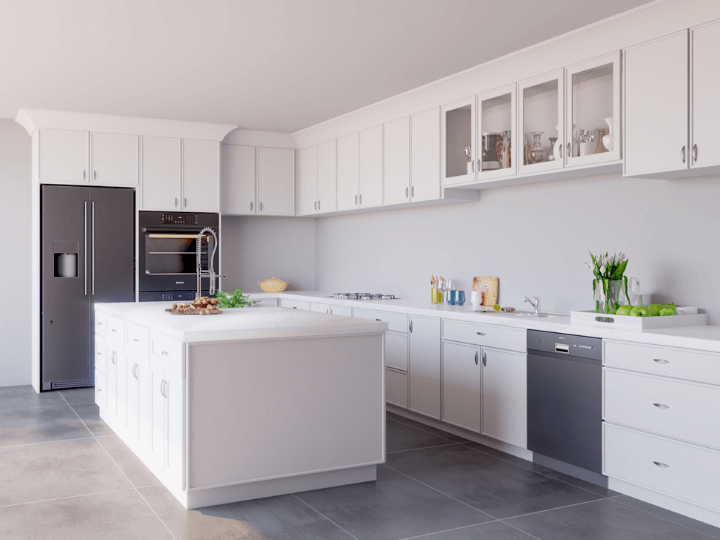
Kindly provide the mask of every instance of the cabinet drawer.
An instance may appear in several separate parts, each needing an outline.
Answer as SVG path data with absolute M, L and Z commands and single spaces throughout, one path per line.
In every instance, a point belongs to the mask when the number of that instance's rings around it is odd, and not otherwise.
M 610 369 L 604 369 L 604 416 L 606 420 L 673 437 L 720 448 L 720 388 L 706 385 Z
M 103 374 L 107 374 L 108 350 L 106 339 L 102 336 L 95 334 L 95 344 L 94 357 L 95 369 L 103 373 Z
M 357 308 L 353 310 L 353 317 L 369 320 L 373 320 L 388 323 L 388 331 L 402 333 L 407 333 L 408 329 L 408 322 L 407 315 L 403 314 L 392 313 Z
M 285 299 L 280 299 L 280 307 L 296 309 L 308 311 L 310 310 L 310 303 L 306 301 L 302 301 Z
M 442 329 L 442 338 L 446 340 L 522 352 L 526 352 L 527 346 L 526 342 L 527 340 L 525 329 L 512 328 L 461 322 L 450 320 L 443 320 Z
M 182 350 L 183 352 L 182 342 L 171 339 L 165 336 L 153 333 L 151 337 L 151 354 L 172 364 L 178 366 L 182 365 Z
M 95 402 L 101 410 L 105 410 L 107 406 L 107 378 L 105 373 L 103 373 L 96 369 L 95 374 Z
M 257 304 L 255 305 L 263 305 L 277 307 L 277 304 L 278 300 L 276 299 L 263 299 L 261 300 L 256 300 Z
M 106 334 L 107 324 L 106 317 L 104 314 L 95 312 L 95 333 L 103 336 Z
M 146 351 L 149 349 L 149 332 L 147 329 L 128 323 L 125 326 L 127 343 Z
M 347 306 L 330 305 L 331 314 L 341 316 L 352 317 L 352 307 Z
M 717 487 L 720 483 L 720 453 L 715 451 L 616 426 L 604 424 L 604 472 L 607 476 L 638 485 L 715 510 L 720 510 L 720 491 Z
M 398 334 L 389 332 L 385 334 L 385 361 L 386 367 L 391 368 L 405 372 L 407 371 L 408 357 L 408 339 L 406 334 Z
M 403 408 L 407 408 L 407 398 L 408 392 L 407 373 L 400 372 L 389 369 L 386 369 L 385 373 L 386 385 L 386 402 Z
M 653 346 L 606 340 L 604 344 L 604 364 L 608 366 L 669 376 L 711 382 L 720 383 L 720 355 L 685 349 Z
M 121 320 L 110 316 L 106 316 L 107 335 L 111 336 L 115 338 L 122 339 L 124 334 L 124 322 Z

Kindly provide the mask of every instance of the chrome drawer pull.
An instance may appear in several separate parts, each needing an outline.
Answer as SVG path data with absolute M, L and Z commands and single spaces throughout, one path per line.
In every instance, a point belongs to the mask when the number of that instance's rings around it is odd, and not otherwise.
M 658 408 L 661 409 L 669 409 L 669 406 L 662 404 L 658 403 L 654 403 L 653 405 Z
M 485 336 L 486 334 L 482 332 L 476 332 L 477 335 L 481 336 Z
M 168 352 L 167 352 L 163 350 L 162 352 L 161 350 L 161 354 L 164 355 L 168 355 Z
M 669 468 L 669 465 L 660 462 L 654 461 L 653 460 L 653 464 L 661 468 Z
M 668 360 L 660 359 L 654 359 L 654 363 L 655 362 L 659 364 L 669 364 L 669 362 Z
M 133 338 L 134 343 L 135 342 L 139 342 L 139 339 L 135 338 Z
M 378 322 L 382 322 L 382 319 L 376 318 L 375 320 Z
M 117 331 L 114 327 L 113 329 L 110 330 L 115 333 Z

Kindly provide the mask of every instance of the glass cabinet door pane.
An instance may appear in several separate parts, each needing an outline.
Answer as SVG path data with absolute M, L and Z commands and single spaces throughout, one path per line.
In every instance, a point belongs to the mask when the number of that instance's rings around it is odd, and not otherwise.
M 522 127 L 522 164 L 532 169 L 544 163 L 558 161 L 558 166 L 562 167 L 562 158 L 558 148 L 554 148 L 555 142 L 559 140 L 562 127 L 559 107 L 560 95 L 560 82 L 558 78 L 554 78 L 522 89 L 523 108 Z
M 570 158 L 582 157 L 609 152 L 612 148 L 612 143 L 607 137 L 603 143 L 603 137 L 608 135 L 613 123 L 614 91 L 613 77 L 615 76 L 613 62 L 606 64 L 585 71 L 573 73 L 571 77 L 571 98 L 572 108 L 571 112 L 572 130 Z M 610 148 L 605 147 L 604 142 L 610 144 Z
M 453 184 L 473 181 L 475 177 L 475 170 L 473 161 L 475 153 L 472 147 L 474 132 L 473 120 L 474 108 L 474 98 L 444 107 L 444 183 Z
M 480 133 L 479 140 L 478 171 L 480 176 L 498 176 L 504 173 L 511 173 L 514 167 L 512 152 L 512 135 L 514 119 L 514 106 L 513 91 L 495 96 L 479 99 L 479 127 Z

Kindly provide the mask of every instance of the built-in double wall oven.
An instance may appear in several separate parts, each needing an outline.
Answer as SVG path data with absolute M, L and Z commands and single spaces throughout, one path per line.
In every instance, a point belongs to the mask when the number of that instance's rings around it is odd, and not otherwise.
M 185 301 L 194 299 L 197 291 L 196 267 L 196 254 L 198 235 L 203 228 L 208 227 L 212 228 L 220 239 L 219 215 L 212 213 L 172 213 L 143 211 L 139 215 L 139 301 Z M 200 246 L 203 269 L 208 269 L 210 253 L 215 252 L 214 269 L 219 275 L 219 247 L 215 249 L 213 235 L 204 235 Z M 202 281 L 203 295 L 208 295 L 209 283 L 206 278 Z M 215 287 L 219 287 L 219 278 Z

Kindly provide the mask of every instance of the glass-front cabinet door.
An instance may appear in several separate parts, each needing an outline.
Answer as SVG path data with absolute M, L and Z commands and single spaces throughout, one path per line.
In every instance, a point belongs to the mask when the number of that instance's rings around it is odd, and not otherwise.
M 556 71 L 518 83 L 518 97 L 519 101 L 518 116 L 518 170 L 520 174 L 532 173 L 560 169 L 564 166 L 563 146 L 564 142 L 564 69 Z
M 517 171 L 517 146 L 514 140 L 516 120 L 516 85 L 512 84 L 477 96 L 477 138 L 476 167 L 478 181 L 484 181 L 514 175 Z
M 475 162 L 478 154 L 474 146 L 475 138 L 475 96 L 446 105 L 442 107 L 442 123 L 443 185 L 454 185 L 475 182 Z
M 565 147 L 566 166 L 571 167 L 619 160 L 621 156 L 620 125 L 620 52 L 611 54 L 566 68 L 566 89 L 567 103 L 565 131 L 568 135 Z

